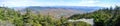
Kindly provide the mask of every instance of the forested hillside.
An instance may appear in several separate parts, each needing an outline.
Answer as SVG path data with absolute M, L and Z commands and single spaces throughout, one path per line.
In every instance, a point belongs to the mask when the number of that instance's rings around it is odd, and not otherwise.
M 74 19 L 75 20 L 83 18 L 89 19 L 93 18 L 94 20 L 94 26 L 119 26 L 120 22 L 120 7 L 118 6 L 115 7 L 105 8 L 95 11 L 91 13 L 81 14 L 76 14 L 70 17 L 69 19 Z

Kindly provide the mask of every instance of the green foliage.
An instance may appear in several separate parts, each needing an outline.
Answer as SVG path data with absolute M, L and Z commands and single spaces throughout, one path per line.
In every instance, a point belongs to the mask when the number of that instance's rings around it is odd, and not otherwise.
M 118 6 L 114 7 L 116 8 L 109 7 L 111 8 L 105 8 L 95 11 L 91 13 L 81 14 L 74 15 L 69 18 L 71 19 L 75 19 L 88 18 L 94 18 L 94 24 L 95 22 L 94 26 L 120 26 L 117 24 L 120 24 L 120 7 Z
M 79 25 L 81 26 L 85 26 L 86 24 L 83 25 L 81 21 L 79 24 L 77 23 L 67 22 L 67 24 L 65 23 L 68 19 L 64 17 L 58 18 L 60 19 L 53 18 L 53 17 L 49 15 L 45 16 L 40 14 L 36 14 L 32 13 L 33 12 L 29 9 L 26 9 L 26 13 L 20 13 L 20 11 L 15 11 L 15 10 L 3 7 L 0 7 L 0 20 L 12 22 L 11 23 L 15 25 L 13 26 L 74 26 L 74 24 L 77 24 L 76 26 L 80 26 Z M 80 25 L 80 24 L 81 24 L 82 25 Z
M 91 26 L 91 25 L 84 22 L 80 22 L 75 24 L 77 25 L 75 26 Z

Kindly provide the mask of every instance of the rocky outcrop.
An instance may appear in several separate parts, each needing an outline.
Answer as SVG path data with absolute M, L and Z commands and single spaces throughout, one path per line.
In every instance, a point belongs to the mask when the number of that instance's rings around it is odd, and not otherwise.
M 8 21 L 4 21 L 0 20 L 0 26 L 14 26 L 14 24 L 12 24 L 12 23 Z

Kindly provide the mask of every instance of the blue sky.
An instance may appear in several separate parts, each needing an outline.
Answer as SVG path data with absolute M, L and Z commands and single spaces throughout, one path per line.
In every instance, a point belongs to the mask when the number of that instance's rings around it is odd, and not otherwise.
M 10 7 L 15 7 L 28 6 L 96 6 L 107 7 L 111 6 L 120 5 L 120 0 L 0 0 L 0 6 L 4 5 Z

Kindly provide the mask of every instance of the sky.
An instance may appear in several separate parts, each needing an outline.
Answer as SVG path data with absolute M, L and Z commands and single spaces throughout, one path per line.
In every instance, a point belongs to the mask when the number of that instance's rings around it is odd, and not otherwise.
M 106 7 L 113 6 L 117 5 L 120 6 L 120 0 L 0 0 L 0 6 L 4 6 L 2 5 L 9 7 L 17 7 L 30 6 L 95 6 Z

